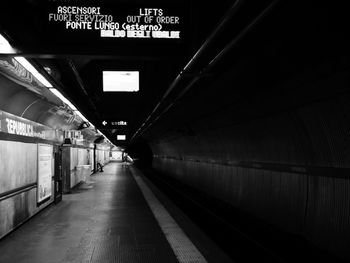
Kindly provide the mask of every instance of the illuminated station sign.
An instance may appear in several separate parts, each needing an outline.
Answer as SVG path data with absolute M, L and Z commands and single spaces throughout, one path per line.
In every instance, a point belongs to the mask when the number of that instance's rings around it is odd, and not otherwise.
M 130 6 L 102 5 L 95 4 L 87 6 L 83 1 L 76 1 L 74 6 L 65 1 L 53 1 L 48 7 L 46 11 L 46 25 L 49 26 L 48 31 L 53 31 L 61 33 L 83 33 L 84 31 L 85 36 L 94 34 L 100 38 L 112 39 L 166 39 L 181 40 L 183 34 L 182 30 L 184 22 L 184 18 L 181 9 L 177 8 L 149 7 Z
M 101 123 L 102 125 L 102 127 L 107 128 L 126 128 L 128 124 L 127 121 L 120 120 L 118 121 L 103 120 Z

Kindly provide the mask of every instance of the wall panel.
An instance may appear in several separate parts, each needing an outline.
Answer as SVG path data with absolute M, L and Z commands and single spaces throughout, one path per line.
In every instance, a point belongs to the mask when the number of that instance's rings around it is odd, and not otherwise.
M 9 141 L 0 141 L 0 194 L 28 184 L 33 183 L 37 181 L 37 145 L 35 144 L 26 143 Z

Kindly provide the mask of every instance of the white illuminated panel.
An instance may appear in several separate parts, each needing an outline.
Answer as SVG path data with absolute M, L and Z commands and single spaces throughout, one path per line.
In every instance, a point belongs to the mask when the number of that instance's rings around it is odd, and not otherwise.
M 38 72 L 26 58 L 22 57 L 15 57 L 15 60 L 18 62 L 26 69 L 39 81 L 45 86 L 51 88 L 53 87 L 49 81 L 48 83 L 48 80 Z
M 137 71 L 103 71 L 103 91 L 106 92 L 135 92 L 139 91 L 139 72 Z
M 7 54 L 11 53 L 15 53 L 15 51 L 6 39 L 0 34 L 0 53 Z
M 126 140 L 126 135 L 117 135 L 117 140 Z

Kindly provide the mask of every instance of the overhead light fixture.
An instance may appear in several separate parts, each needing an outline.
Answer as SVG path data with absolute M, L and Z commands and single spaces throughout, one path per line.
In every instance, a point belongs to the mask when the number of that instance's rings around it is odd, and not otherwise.
M 26 69 L 41 83 L 46 87 L 50 88 L 53 87 L 47 79 L 34 68 L 34 67 L 26 58 L 22 57 L 14 57 L 15 60 L 19 63 Z
M 79 111 L 78 110 L 63 94 L 56 89 L 54 88 L 49 88 L 50 91 L 56 96 L 69 106 L 75 113 L 77 115 L 85 122 L 89 123 L 90 126 L 93 127 L 95 126 L 89 122 L 87 118 Z
M 26 58 L 19 56 L 17 56 L 13 58 L 33 75 L 40 83 L 46 87 L 56 96 L 69 106 L 77 115 L 81 117 L 83 121 L 88 123 L 91 125 L 90 126 L 94 127 L 77 109 L 71 102 L 60 93 L 57 89 L 53 88 L 52 84 L 40 73 L 37 70 Z M 12 47 L 7 40 L 1 33 L 0 35 L 0 54 L 16 53 L 16 50 L 12 48 Z M 50 74 L 51 74 L 51 69 L 49 68 L 45 68 L 46 71 Z
M 83 121 L 89 122 L 87 119 L 80 111 L 76 110 L 75 112 L 78 116 L 82 118 Z M 91 126 L 93 126 L 92 124 Z
M 85 121 L 83 121 L 77 129 L 78 130 L 82 130 L 90 127 L 90 123 Z
M 126 157 L 129 161 L 129 162 L 133 163 L 134 161 L 128 154 Z
M 114 146 L 115 146 L 107 137 L 106 135 L 102 133 L 99 129 L 96 129 L 97 133 L 103 136 L 108 143 Z
M 9 54 L 16 53 L 16 51 L 10 44 L 4 36 L 0 34 L 0 53 L 5 54 Z
M 97 130 L 98 134 L 100 134 L 104 137 L 107 138 L 98 128 Z
M 103 71 L 103 91 L 106 92 L 135 92 L 139 91 L 139 71 Z
M 77 109 L 68 99 L 64 97 L 65 96 L 56 89 L 54 88 L 49 88 L 50 91 L 65 103 L 69 106 L 72 110 L 77 111 Z
M 117 135 L 117 140 L 122 140 L 122 141 L 126 140 L 126 135 Z

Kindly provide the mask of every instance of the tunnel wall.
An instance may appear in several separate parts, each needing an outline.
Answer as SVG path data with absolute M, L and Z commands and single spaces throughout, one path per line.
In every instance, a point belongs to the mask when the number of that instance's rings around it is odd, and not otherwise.
M 6 141 L 0 140 L 0 194 L 10 193 L 12 190 L 28 187 L 28 190 L 19 193 L 5 199 L 0 199 L 0 238 L 21 224 L 26 220 L 53 202 L 53 191 L 50 200 L 38 206 L 37 204 L 37 188 L 32 186 L 37 183 L 38 147 L 36 143 L 28 143 L 12 141 Z M 51 186 L 54 190 L 53 181 Z
M 279 114 L 233 125 L 217 127 L 203 124 L 211 121 L 193 122 L 191 134 L 178 133 L 174 132 L 151 143 L 154 168 L 202 191 L 211 196 L 228 203 L 284 230 L 303 236 L 315 245 L 331 251 L 342 257 L 350 258 L 348 247 L 350 240 L 350 197 L 349 171 L 350 161 L 350 106 L 346 97 L 341 97 L 335 99 L 316 103 Z M 220 116 L 211 116 L 214 119 Z

